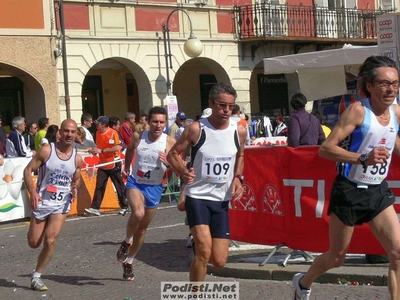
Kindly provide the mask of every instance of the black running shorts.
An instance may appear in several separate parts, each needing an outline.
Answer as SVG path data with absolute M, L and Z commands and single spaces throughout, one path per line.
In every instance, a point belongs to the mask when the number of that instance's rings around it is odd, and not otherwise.
M 328 211 L 328 215 L 334 212 L 345 225 L 350 226 L 361 225 L 370 221 L 376 217 L 382 211 L 393 204 L 395 200 L 395 197 L 392 191 L 388 189 L 388 183 L 385 181 L 378 185 L 368 185 L 368 188 L 357 188 L 357 184 L 352 182 L 340 175 L 338 175 L 333 183 Z
M 209 225 L 212 238 L 219 238 L 228 239 L 230 238 L 229 219 L 229 214 L 228 209 L 229 201 L 214 201 L 198 199 L 192 198 L 186 195 L 185 203 L 186 211 L 190 229 L 191 228 L 197 225 L 206 224 L 204 225 Z

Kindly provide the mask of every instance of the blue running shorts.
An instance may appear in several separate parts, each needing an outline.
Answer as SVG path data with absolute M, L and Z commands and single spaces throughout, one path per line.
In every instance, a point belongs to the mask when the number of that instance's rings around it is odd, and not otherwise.
M 148 208 L 157 208 L 159 205 L 161 199 L 162 189 L 162 184 L 158 185 L 156 185 L 138 184 L 133 176 L 129 176 L 126 184 L 126 188 L 129 189 L 136 189 L 140 191 L 144 196 L 145 200 L 145 207 Z

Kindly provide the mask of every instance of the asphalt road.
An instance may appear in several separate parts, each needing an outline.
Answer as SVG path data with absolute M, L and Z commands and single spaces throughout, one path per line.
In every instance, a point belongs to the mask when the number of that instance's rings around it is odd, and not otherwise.
M 121 264 L 116 261 L 116 252 L 125 235 L 127 216 L 123 217 L 111 212 L 98 217 L 69 217 L 58 240 L 55 255 L 42 276 L 43 280 L 49 289 L 47 292 L 30 291 L 30 279 L 40 249 L 30 249 L 25 239 L 29 224 L 25 221 L 0 224 L 0 299 L 119 299 L 123 300 L 136 299 L 160 299 L 160 289 L 162 281 L 187 281 L 191 249 L 185 248 L 185 239 L 189 230 L 184 224 L 184 214 L 168 203 L 162 203 L 148 231 L 145 244 L 137 256 L 134 265 L 135 281 L 123 281 Z M 292 299 L 291 282 L 216 277 L 211 274 L 206 276 L 206 281 L 216 282 L 239 281 L 239 299 L 251 300 L 256 299 Z M 336 299 L 360 299 L 365 300 L 390 299 L 386 287 L 368 286 L 346 286 L 330 284 L 315 284 L 312 289 L 311 299 L 325 300 Z

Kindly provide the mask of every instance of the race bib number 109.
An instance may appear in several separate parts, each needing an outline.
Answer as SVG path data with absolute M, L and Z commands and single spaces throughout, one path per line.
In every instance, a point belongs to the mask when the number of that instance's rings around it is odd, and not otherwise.
M 202 179 L 207 182 L 220 183 L 226 183 L 228 180 L 230 169 L 233 168 L 232 164 L 233 160 L 232 157 L 203 157 L 202 166 Z

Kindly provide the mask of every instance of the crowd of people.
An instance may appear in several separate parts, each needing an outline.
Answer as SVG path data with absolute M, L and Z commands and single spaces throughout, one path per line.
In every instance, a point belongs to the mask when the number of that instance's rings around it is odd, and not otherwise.
M 99 217 L 107 180 L 111 179 L 115 187 L 122 216 L 130 211 L 123 240 L 117 250 L 117 259 L 122 265 L 124 280 L 134 280 L 134 260 L 144 243 L 147 229 L 155 215 L 161 199 L 163 174 L 170 168 L 182 179 L 183 185 L 177 206 L 180 211 L 185 211 L 194 255 L 189 272 L 190 281 L 199 284 L 204 280 L 208 262 L 219 268 L 227 262 L 230 237 L 228 206 L 230 200 L 239 200 L 243 192 L 244 149 L 249 140 L 249 127 L 236 102 L 237 94 L 232 86 L 219 83 L 210 88 L 208 107 L 197 120 L 189 119 L 183 111 L 177 112 L 175 123 L 167 129 L 167 111 L 161 107 L 152 107 L 148 114 L 141 115 L 137 125 L 135 113 L 127 112 L 121 125 L 118 117 L 99 116 L 95 121 L 89 113 L 82 114 L 80 127 L 74 120 L 66 119 L 59 125 L 50 124 L 48 117 L 29 123 L 27 129 L 22 116 L 13 119 L 11 132 L 6 136 L 4 130 L 0 130 L 0 141 L 8 157 L 33 157 L 24 171 L 24 180 L 32 210 L 28 241 L 29 247 L 36 248 L 43 244 L 31 282 L 31 289 L 38 291 L 48 290 L 40 276 L 54 254 L 56 241 L 64 223 L 72 202 L 79 192 L 82 161 L 81 152 L 99 156 L 95 191 L 91 207 L 85 208 L 86 214 Z M 329 269 L 340 266 L 344 261 L 355 226 L 368 223 L 376 237 L 388 254 L 389 262 L 388 288 L 392 299 L 400 299 L 400 226 L 393 205 L 395 199 L 385 180 L 388 173 L 393 151 L 400 155 L 400 140 L 398 133 L 400 118 L 399 106 L 393 104 L 399 88 L 399 72 L 395 63 L 387 57 L 371 56 L 360 67 L 359 80 L 360 93 L 366 98 L 348 106 L 331 132 L 325 131 L 323 117 L 317 113 L 308 113 L 305 109 L 307 101 L 305 95 L 298 93 L 292 96 L 290 101 L 293 111 L 286 126 L 280 113 L 276 117 L 275 136 L 287 135 L 289 146 L 320 145 L 319 156 L 337 162 L 337 176 L 333 184 L 328 212 L 329 219 L 330 249 L 317 257 L 305 274 L 296 274 L 293 279 L 294 299 L 309 300 L 312 282 Z M 35 186 L 32 176 L 36 171 L 39 175 Z M 120 152 L 126 149 L 125 162 L 121 159 Z M 97 130 L 93 136 L 90 130 L 93 122 Z

